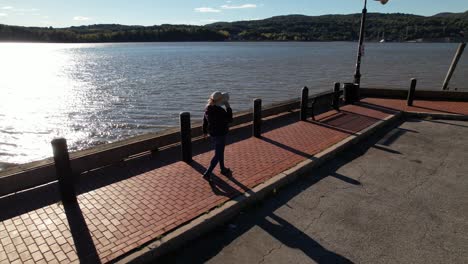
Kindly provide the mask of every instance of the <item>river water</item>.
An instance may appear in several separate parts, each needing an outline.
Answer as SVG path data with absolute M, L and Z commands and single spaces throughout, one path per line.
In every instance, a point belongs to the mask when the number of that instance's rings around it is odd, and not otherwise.
M 161 130 L 178 125 L 178 114 L 182 111 L 191 111 L 194 120 L 200 119 L 208 96 L 212 92 L 217 90 L 231 92 L 232 107 L 237 111 L 248 109 L 254 98 L 262 98 L 266 104 L 298 97 L 303 86 L 308 86 L 314 92 L 332 89 L 332 82 L 351 82 L 354 70 L 356 43 L 337 42 L 333 43 L 266 42 L 262 43 L 182 43 L 98 44 L 26 44 L 10 43 L 0 44 L 0 163 L 24 163 L 51 156 L 50 140 L 59 135 L 68 139 L 71 150 L 78 150 L 140 134 Z M 439 89 L 456 49 L 457 44 L 428 44 L 377 43 L 367 44 L 363 65 L 363 86 L 408 88 L 410 77 L 419 78 L 419 88 Z M 465 54 L 453 79 L 451 87 L 468 88 L 468 60 Z

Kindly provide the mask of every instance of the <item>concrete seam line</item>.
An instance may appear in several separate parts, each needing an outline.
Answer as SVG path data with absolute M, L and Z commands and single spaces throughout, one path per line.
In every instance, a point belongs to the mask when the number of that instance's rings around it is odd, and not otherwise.
M 228 221 L 239 212 L 250 204 L 261 200 L 274 190 L 283 187 L 288 184 L 295 181 L 298 177 L 302 176 L 311 170 L 320 166 L 341 152 L 357 143 L 366 139 L 376 132 L 401 119 L 403 115 L 399 112 L 380 121 L 365 129 L 359 134 L 352 135 L 317 154 L 310 158 L 256 186 L 251 191 L 226 202 L 223 206 L 214 209 L 205 214 L 198 217 L 186 224 L 169 233 L 162 238 L 156 240 L 136 251 L 120 259 L 117 263 L 144 263 L 152 260 L 178 248 L 193 239 Z
M 404 112 L 404 113 L 407 117 L 422 118 L 431 118 L 444 120 L 453 120 L 464 121 L 468 121 L 468 115 L 451 114 L 445 113 L 438 113 L 418 112 Z

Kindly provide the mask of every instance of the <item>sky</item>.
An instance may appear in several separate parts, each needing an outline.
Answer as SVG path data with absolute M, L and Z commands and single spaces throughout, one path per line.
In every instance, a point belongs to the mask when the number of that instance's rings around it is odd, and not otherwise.
M 129 25 L 157 25 L 166 23 L 171 24 L 188 24 L 201 25 L 221 21 L 256 20 L 278 15 L 297 14 L 312 15 L 357 13 L 362 10 L 363 0 L 130 0 L 0 0 L 0 24 L 28 26 L 44 26 L 63 27 L 94 24 L 104 24 L 113 23 Z M 409 13 L 423 15 L 432 15 L 442 12 L 463 12 L 468 10 L 468 0 L 391 0 L 384 6 L 377 2 L 369 0 L 368 12 L 394 13 L 392 12 Z

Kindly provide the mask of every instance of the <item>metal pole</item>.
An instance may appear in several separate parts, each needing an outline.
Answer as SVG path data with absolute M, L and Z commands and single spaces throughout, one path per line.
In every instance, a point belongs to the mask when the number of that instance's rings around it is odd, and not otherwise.
M 463 53 L 466 46 L 466 43 L 461 43 L 458 48 L 457 52 L 454 58 L 450 67 L 443 85 L 442 90 L 448 90 L 449 88 L 448 86 L 459 61 Z
M 364 3 L 364 8 L 362 11 L 361 26 L 360 31 L 359 42 L 357 58 L 356 66 L 356 70 L 354 76 L 354 83 L 358 85 L 360 85 L 361 79 L 361 68 L 362 54 L 362 49 L 365 36 L 365 27 L 367 11 L 367 0 L 365 0 Z

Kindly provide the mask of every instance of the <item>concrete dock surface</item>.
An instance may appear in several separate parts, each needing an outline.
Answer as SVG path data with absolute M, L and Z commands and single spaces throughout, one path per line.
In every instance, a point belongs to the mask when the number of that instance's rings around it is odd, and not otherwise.
M 317 171 L 306 176 L 292 185 L 280 190 L 263 203 L 244 212 L 228 224 L 217 229 L 164 258 L 157 263 L 371 263 L 468 263 L 468 122 L 454 121 L 409 119 L 398 127 L 383 135 L 376 135 L 367 142 L 341 154 L 332 162 L 327 163 Z

